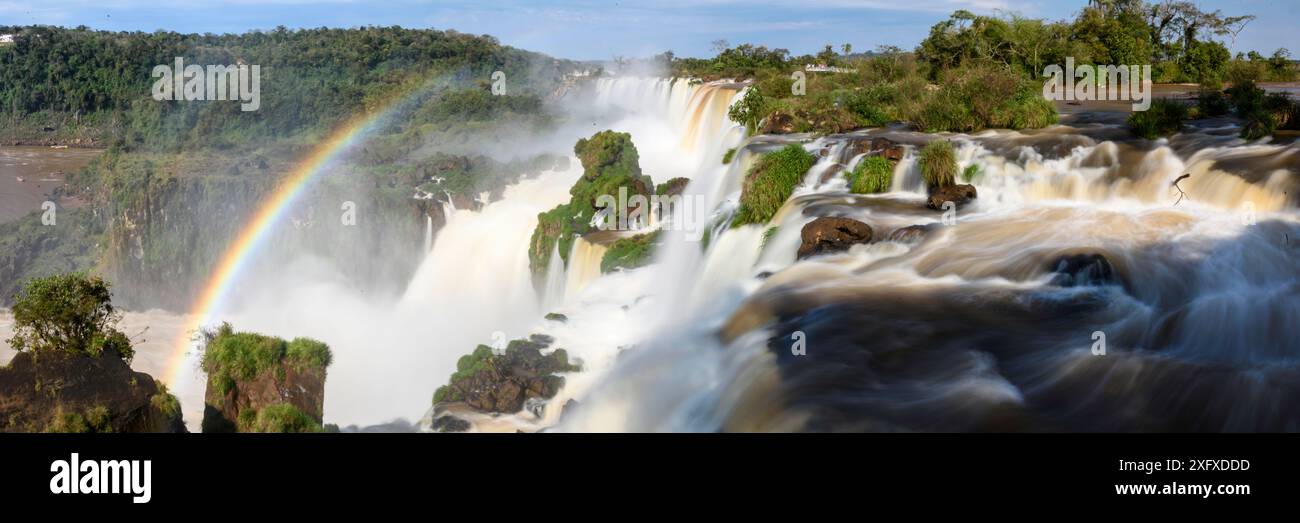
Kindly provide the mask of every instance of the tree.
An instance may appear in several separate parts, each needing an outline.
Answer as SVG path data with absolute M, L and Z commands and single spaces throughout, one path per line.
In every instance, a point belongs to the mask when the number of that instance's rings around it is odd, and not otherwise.
M 733 121 L 745 125 L 750 134 L 754 134 L 761 119 L 765 116 L 768 102 L 757 86 L 751 86 L 746 92 L 744 97 L 729 109 L 728 116 Z
M 844 55 L 851 55 L 853 47 L 851 43 L 845 43 L 841 45 L 841 49 Z
M 1179 66 L 1188 79 L 1202 84 L 1217 85 L 1224 77 L 1230 56 L 1230 52 L 1221 43 L 1210 41 L 1195 43 L 1179 61 Z
M 16 295 L 12 310 L 14 321 L 14 335 L 7 341 L 16 351 L 49 352 L 58 351 L 95 357 L 110 349 L 129 362 L 133 355 L 133 349 L 126 335 L 115 329 L 121 314 L 112 306 L 109 284 L 97 276 L 90 277 L 78 272 L 33 279 Z

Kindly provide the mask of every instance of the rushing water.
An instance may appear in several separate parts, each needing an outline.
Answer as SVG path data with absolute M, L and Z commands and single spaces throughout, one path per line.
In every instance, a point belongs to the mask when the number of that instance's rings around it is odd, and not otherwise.
M 461 356 L 477 345 L 541 332 L 584 364 L 544 410 L 497 416 L 462 413 L 479 430 L 719 431 L 850 430 L 1300 430 L 1300 215 L 1297 211 L 1300 146 L 1241 142 L 1231 120 L 1205 120 L 1166 141 L 1132 140 L 1119 115 L 1074 114 L 1066 124 L 1035 131 L 928 135 L 893 128 L 816 138 L 801 135 L 747 137 L 725 114 L 744 86 L 657 79 L 602 79 L 578 103 L 605 127 L 631 133 L 645 171 L 659 183 L 678 176 L 691 179 L 684 194 L 703 201 L 715 228 L 705 243 L 679 230 L 665 230 L 654 263 L 638 270 L 600 274 L 603 246 L 594 238 L 575 240 L 566 265 L 555 251 L 542 282 L 535 287 L 526 252 L 538 214 L 566 201 L 581 164 L 519 182 L 479 211 L 449 209 L 447 225 L 426 237 L 425 257 L 402 297 L 371 296 L 341 277 L 335 261 L 304 257 L 279 270 L 283 284 L 245 290 L 237 309 L 220 315 L 242 329 L 322 339 L 336 350 L 326 392 L 326 422 L 367 424 L 420 415 Z M 768 226 L 729 227 L 748 165 L 761 153 L 788 143 L 800 143 L 819 159 L 772 222 L 777 231 L 764 240 Z M 978 200 L 956 211 L 953 222 L 924 207 L 925 192 L 914 154 L 934 138 L 955 141 L 960 167 L 978 165 Z M 885 137 L 907 148 L 887 194 L 849 195 L 841 173 L 861 160 L 859 142 Z M 796 261 L 801 227 L 820 216 L 847 216 L 871 225 L 876 239 L 843 253 Z M 201 401 L 200 383 L 177 390 L 188 409 Z M 891 241 L 893 230 L 918 224 L 926 232 Z M 559 407 L 571 398 L 581 405 L 561 421 Z M 543 320 L 547 312 L 564 313 L 566 322 Z M 739 147 L 730 165 L 719 160 L 732 147 Z M 1105 355 L 1093 354 L 1100 334 L 1105 340 Z M 583 125 L 572 139 L 592 133 Z M 797 340 L 807 351 L 792 354 Z
M 803 145 L 821 158 L 774 220 L 778 232 L 764 244 L 762 226 L 726 229 L 705 248 L 670 236 L 656 265 L 635 272 L 617 286 L 591 285 L 620 296 L 605 300 L 644 311 L 631 319 L 595 323 L 591 330 L 550 332 L 560 345 L 621 357 L 560 395 L 578 397 L 583 407 L 557 428 L 570 430 L 1300 430 L 1300 220 L 1295 209 L 1300 158 L 1296 145 L 1243 144 L 1230 122 L 1206 121 L 1167 142 L 1134 142 L 1114 117 L 1102 116 L 1037 131 L 935 136 L 892 130 L 874 130 L 812 140 Z M 923 206 L 924 190 L 912 153 L 924 142 L 940 137 L 956 141 L 961 167 L 979 165 L 978 201 L 958 211 L 951 226 Z M 879 241 L 839 254 L 795 262 L 799 228 L 818 216 L 848 216 L 872 225 L 879 240 L 901 226 L 928 225 L 931 231 L 918 242 Z M 888 194 L 849 195 L 837 173 L 858 161 L 846 143 L 882 136 L 910 146 Z M 698 170 L 691 187 L 715 187 L 721 214 L 733 207 L 748 153 L 769 148 L 782 139 L 762 137 L 750 141 L 731 168 Z M 1065 277 L 1053 272 L 1065 260 L 1104 256 L 1107 269 Z M 623 331 L 620 348 L 590 346 L 587 337 Z M 806 355 L 793 355 L 796 331 L 805 344 Z M 571 312 L 571 319 L 599 306 L 590 303 Z M 1105 337 L 1105 355 L 1093 354 L 1099 337 Z M 1109 280 L 1088 281 L 1103 271 Z

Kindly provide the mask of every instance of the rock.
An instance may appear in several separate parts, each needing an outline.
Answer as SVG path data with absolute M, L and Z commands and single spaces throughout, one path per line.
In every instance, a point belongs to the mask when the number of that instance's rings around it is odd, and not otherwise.
M 1052 261 L 1047 269 L 1055 274 L 1049 282 L 1053 285 L 1064 287 L 1116 285 L 1123 285 L 1122 279 L 1107 258 L 1100 254 L 1077 254 L 1062 256 Z
M 328 347 L 322 343 L 302 338 L 287 342 L 281 338 L 251 333 L 234 333 L 227 323 L 205 346 L 203 369 L 208 376 L 205 394 L 204 417 L 202 423 L 203 432 L 240 432 L 252 429 L 260 412 L 270 406 L 309 419 L 315 423 L 297 424 L 287 431 L 319 429 L 322 422 L 326 370 L 331 358 Z M 259 368 L 250 369 L 225 363 L 259 361 Z
M 758 134 L 786 134 L 793 133 L 795 120 L 794 116 L 781 111 L 776 111 L 763 120 L 763 124 Z
M 964 205 L 977 197 L 977 191 L 973 185 L 965 184 L 955 184 L 937 188 L 931 188 L 929 197 L 927 201 L 927 207 L 931 209 L 942 210 L 944 202 L 951 201 L 957 206 Z
M 548 321 L 556 321 L 562 323 L 567 323 L 568 319 L 566 315 L 559 313 L 547 313 L 544 318 Z
M 898 228 L 891 232 L 887 237 L 888 241 L 911 244 L 921 242 L 935 227 L 934 223 L 925 225 L 914 225 Z
M 451 415 L 444 415 L 433 420 L 431 424 L 431 429 L 436 432 L 445 433 L 449 433 L 466 432 L 471 428 L 471 424 L 467 421 Z
M 557 373 L 577 371 L 581 368 L 569 362 L 566 351 L 559 349 L 545 355 L 540 352 L 551 340 L 535 335 L 528 340 L 513 340 L 502 354 L 493 354 L 490 348 L 483 346 L 458 361 L 458 371 L 451 377 L 450 382 L 435 393 L 435 404 L 460 401 L 476 410 L 489 413 L 512 413 L 520 411 L 531 398 L 551 399 L 566 382 Z
M 816 255 L 843 251 L 855 244 L 871 242 L 873 232 L 871 227 L 864 223 L 852 219 L 840 217 L 822 217 L 816 219 L 804 226 L 801 232 L 802 242 L 797 254 L 798 259 Z
M 897 162 L 903 158 L 906 151 L 905 147 L 887 138 L 879 137 L 868 139 L 859 139 L 852 142 L 847 153 L 848 158 L 863 154 L 881 156 L 891 161 Z
M 578 411 L 580 404 L 577 400 L 570 398 L 565 402 L 561 408 L 560 416 L 558 421 L 561 423 L 573 416 Z
M 0 432 L 151 432 L 186 433 L 179 402 L 148 374 L 133 371 L 127 363 L 114 352 L 106 352 L 97 357 L 58 352 L 41 353 L 19 352 L 8 365 L 0 368 Z

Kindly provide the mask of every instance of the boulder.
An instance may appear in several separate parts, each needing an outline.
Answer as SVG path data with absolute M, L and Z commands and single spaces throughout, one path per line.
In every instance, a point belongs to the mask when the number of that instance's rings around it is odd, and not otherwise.
M 0 368 L 0 432 L 135 432 L 186 433 L 178 400 L 148 374 L 136 372 L 115 352 L 106 352 L 97 357 L 59 352 L 32 353 L 20 351 L 8 365 Z
M 467 421 L 452 415 L 443 415 L 433 420 L 431 424 L 431 429 L 436 432 L 448 433 L 465 432 L 471 429 L 471 424 Z
M 1055 259 L 1049 264 L 1048 268 L 1053 274 L 1050 284 L 1063 287 L 1123 285 L 1123 280 L 1107 258 L 1103 255 L 1095 253 L 1088 254 L 1082 253 L 1062 256 Z
M 840 217 L 820 217 L 805 225 L 801 231 L 801 238 L 802 242 L 797 253 L 797 258 L 801 259 L 812 256 L 843 251 L 855 244 L 871 242 L 873 231 L 869 225 L 852 219 Z
M 530 399 L 551 399 L 564 384 L 564 378 L 555 374 L 580 370 L 579 366 L 570 363 L 564 349 L 558 349 L 548 354 L 540 353 L 551 341 L 548 336 L 535 335 L 526 340 L 513 340 L 502 354 L 495 354 L 488 346 L 481 346 L 472 353 L 461 358 L 448 384 L 435 393 L 435 405 L 453 402 L 461 402 L 478 411 L 490 413 L 512 413 L 520 411 Z
M 895 242 L 912 244 L 921 242 L 935 227 L 934 223 L 925 225 L 912 225 L 896 229 L 888 235 L 887 240 Z
M 938 210 L 943 210 L 943 202 L 952 201 L 955 205 L 959 207 L 968 203 L 977 197 L 977 193 L 976 189 L 973 185 L 965 184 L 955 184 L 934 188 L 930 188 L 927 203 L 927 208 Z

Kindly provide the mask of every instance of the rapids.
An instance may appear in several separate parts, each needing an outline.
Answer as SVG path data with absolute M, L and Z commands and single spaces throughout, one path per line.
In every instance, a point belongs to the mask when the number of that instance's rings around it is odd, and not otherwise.
M 474 346 L 540 332 L 583 364 L 546 408 L 495 417 L 459 411 L 479 431 L 1070 430 L 1300 430 L 1300 216 L 1297 205 L 1300 147 L 1294 144 L 1244 143 L 1229 120 L 1205 120 L 1166 141 L 1137 141 L 1124 129 L 1121 116 L 1084 112 L 1048 129 L 935 135 L 888 127 L 823 137 L 797 135 L 749 137 L 725 115 L 745 86 L 647 78 L 602 79 L 572 99 L 572 141 L 605 127 L 631 133 L 644 171 L 658 182 L 689 177 L 685 196 L 704 200 L 712 230 L 702 242 L 666 228 L 653 265 L 601 275 L 601 244 L 576 240 L 566 265 L 556 251 L 539 282 L 529 272 L 527 250 L 538 213 L 565 202 L 581 162 L 507 187 L 503 198 L 476 210 L 453 210 L 448 223 L 427 241 L 423 260 L 401 297 L 374 296 L 350 285 L 328 261 L 304 256 L 276 274 L 283 282 L 243 290 L 238 307 L 219 315 L 241 329 L 321 339 L 335 348 L 326 393 L 325 419 L 339 425 L 376 423 L 428 413 L 430 396 Z M 759 154 L 791 143 L 800 143 L 819 160 L 770 224 L 729 227 L 748 168 Z M 927 140 L 954 140 L 960 166 L 979 165 L 978 199 L 959 210 L 949 226 L 924 206 L 925 192 L 914 154 Z M 885 137 L 907 148 L 886 194 L 850 195 L 841 174 L 861 160 L 852 143 Z M 844 216 L 868 223 L 876 232 L 874 241 L 842 253 L 796 261 L 801 227 L 820 216 Z M 1096 273 L 1062 274 L 1055 269 L 1099 257 L 1106 261 Z M 893 230 L 918 224 L 926 230 L 916 241 L 888 240 Z M 187 406 L 200 382 L 176 388 Z M 796 332 L 806 341 L 806 355 L 791 354 Z M 559 407 L 572 398 L 581 406 L 561 420 Z M 1093 355 L 1098 333 L 1105 338 L 1105 355 Z M 567 315 L 565 323 L 543 319 L 551 311 Z M 730 148 L 738 148 L 730 165 L 719 161 Z

